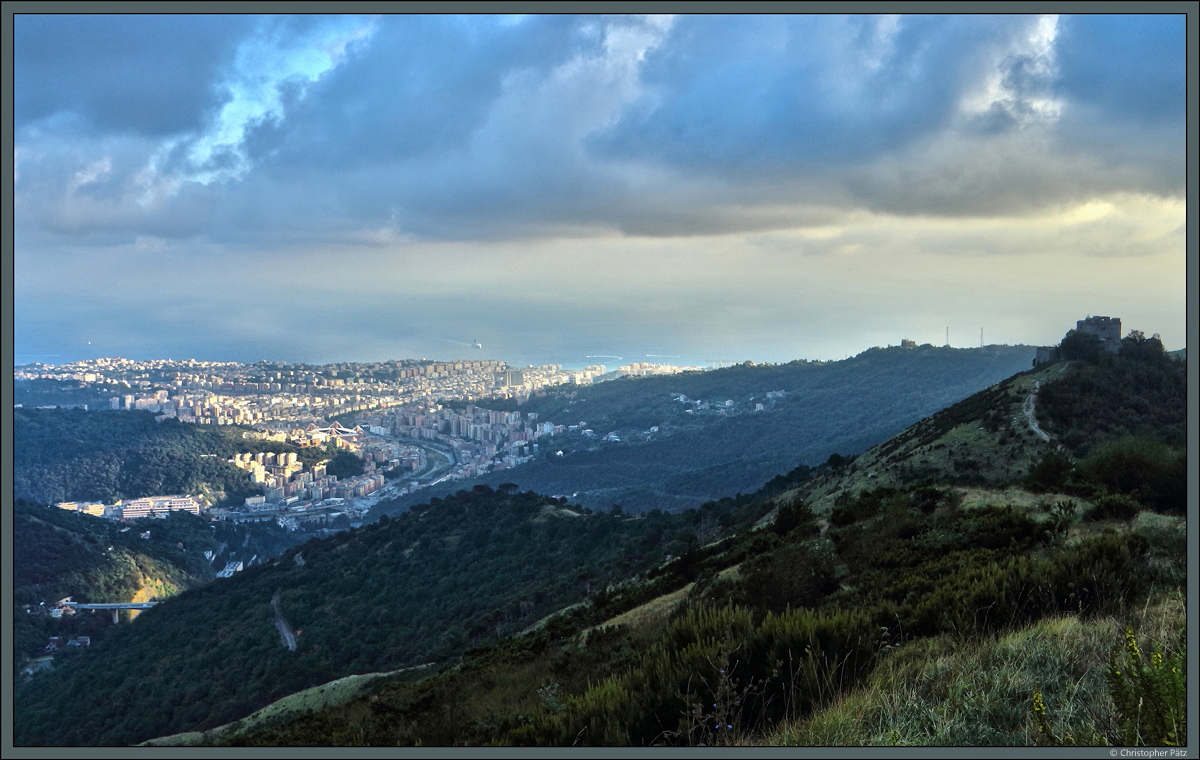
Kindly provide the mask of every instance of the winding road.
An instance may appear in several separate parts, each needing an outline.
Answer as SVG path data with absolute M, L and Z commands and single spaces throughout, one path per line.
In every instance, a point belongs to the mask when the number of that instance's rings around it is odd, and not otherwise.
M 295 636 L 289 624 L 282 614 L 280 608 L 279 602 L 281 594 L 281 589 L 277 589 L 274 594 L 271 600 L 271 604 L 275 618 L 274 622 L 280 634 L 282 642 L 289 650 L 294 652 L 297 646 Z

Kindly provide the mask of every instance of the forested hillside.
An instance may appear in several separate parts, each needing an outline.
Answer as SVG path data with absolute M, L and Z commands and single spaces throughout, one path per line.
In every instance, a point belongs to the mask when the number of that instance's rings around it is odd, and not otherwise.
M 273 699 L 344 675 L 422 664 L 449 665 L 467 649 L 522 630 L 549 613 L 588 598 L 607 597 L 606 587 L 704 543 L 754 523 L 764 506 L 731 499 L 685 516 L 654 513 L 637 518 L 618 513 L 589 513 L 534 494 L 478 489 L 447 498 L 378 524 L 304 544 L 272 562 L 182 594 L 150 610 L 66 667 L 41 676 L 18 690 L 18 743 L 126 744 L 185 729 L 213 726 L 241 717 Z M 84 682 L 92 684 L 93 705 L 65 727 L 59 718 L 61 701 Z M 295 652 L 282 645 L 270 604 L 277 589 L 282 613 L 295 632 Z M 133 669 L 141 674 L 135 683 L 120 677 Z
M 15 497 L 42 503 L 88 500 L 112 501 L 154 495 L 207 492 L 216 501 L 235 503 L 262 491 L 240 470 L 226 462 L 235 452 L 294 451 L 304 460 L 327 456 L 322 449 L 300 449 L 280 443 L 245 440 L 240 435 L 248 428 L 187 425 L 170 419 L 158 423 L 149 411 L 97 411 L 14 408 L 14 426 L 13 483 Z
M 609 624 L 595 629 L 585 605 L 546 628 L 469 655 L 460 668 L 417 681 L 376 682 L 366 695 L 312 714 L 294 713 L 232 729 L 210 740 L 228 744 L 303 745 L 519 745 L 948 744 L 1173 744 L 1186 742 L 1183 590 L 1187 575 L 1185 505 L 1178 491 L 1164 499 L 1162 490 L 1110 480 L 1116 460 L 1088 464 L 1131 424 L 1142 441 L 1169 440 L 1172 421 L 1182 419 L 1186 397 L 1173 391 L 1180 366 L 1126 355 L 1088 363 L 1057 363 L 983 391 L 884 446 L 792 490 L 758 502 L 777 514 L 768 530 L 742 532 L 725 542 L 691 552 L 659 570 L 659 597 L 641 607 L 610 606 Z M 1117 428 L 1096 417 L 1064 416 L 1082 426 L 1088 457 L 1076 460 L 1030 431 L 1025 417 L 1014 417 L 1037 379 L 1042 393 L 1060 382 L 1069 390 L 1100 376 L 1115 399 L 1137 392 L 1122 379 L 1133 377 L 1165 392 Z M 905 470 L 904 446 L 962 447 L 938 467 L 874 488 L 862 464 L 898 455 L 896 470 Z M 989 446 L 1004 437 L 1028 443 L 1026 458 L 1007 467 L 966 472 L 952 464 L 995 455 Z M 1041 461 L 1050 454 L 1064 455 L 1069 465 L 1056 490 L 1040 480 Z M 829 508 L 811 511 L 802 496 L 831 490 L 838 495 Z M 953 438 L 967 430 L 984 435 L 967 442 Z M 1076 429 L 1066 420 L 1055 434 L 1064 437 Z
M 161 600 L 211 580 L 230 561 L 268 560 L 305 538 L 271 523 L 247 525 L 214 522 L 183 512 L 173 512 L 160 519 L 144 519 L 128 524 L 17 500 L 13 510 L 13 543 L 14 659 L 19 665 L 50 637 L 89 633 L 97 643 L 108 631 L 109 616 L 86 613 L 53 620 L 44 606 L 70 595 L 76 602 L 119 602 Z
M 68 380 L 57 380 L 46 378 L 14 379 L 14 404 L 25 407 L 87 405 L 91 410 L 107 409 L 111 397 L 128 393 L 131 388 L 127 385 L 104 385 Z
M 564 386 L 521 404 L 488 401 L 491 406 L 538 413 L 538 422 L 548 421 L 568 426 L 584 422 L 596 435 L 592 438 L 576 432 L 541 440 L 540 460 L 513 471 L 497 472 L 474 481 L 494 486 L 509 480 L 541 493 L 564 494 L 591 508 L 606 508 L 615 503 L 634 513 L 655 508 L 673 511 L 696 507 L 708 500 L 755 491 L 772 477 L 804 464 L 812 466 L 826 460 L 832 453 L 855 454 L 894 435 L 917 420 L 1029 367 L 1035 351 L 1029 346 L 988 346 L 980 350 L 924 347 L 871 349 L 845 361 L 825 363 L 795 362 L 779 365 L 747 365 L 661 377 L 623 379 L 584 387 Z M 446 492 L 459 485 L 421 491 L 376 511 L 383 514 Z M 620 443 L 600 440 L 609 433 L 616 433 Z

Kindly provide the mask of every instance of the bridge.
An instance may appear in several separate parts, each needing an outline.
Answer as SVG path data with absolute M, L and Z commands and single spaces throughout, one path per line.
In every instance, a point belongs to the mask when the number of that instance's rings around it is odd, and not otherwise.
M 119 611 L 123 609 L 138 610 L 147 610 L 160 603 L 156 601 L 142 602 L 114 603 L 79 603 L 67 601 L 60 604 L 63 607 L 69 607 L 79 610 L 111 610 L 114 624 L 119 623 Z

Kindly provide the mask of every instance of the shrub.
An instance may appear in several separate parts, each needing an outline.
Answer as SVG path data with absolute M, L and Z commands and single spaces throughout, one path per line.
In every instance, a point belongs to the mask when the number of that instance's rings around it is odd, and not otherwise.
M 1126 628 L 1124 646 L 1115 648 L 1109 663 L 1107 678 L 1114 702 L 1121 743 L 1132 746 L 1186 746 L 1186 671 L 1184 630 L 1180 632 L 1174 653 L 1165 654 L 1156 642 L 1148 663 L 1143 656 L 1132 628 Z
M 1186 500 L 1186 469 L 1184 452 L 1152 439 L 1130 436 L 1098 447 L 1093 453 L 1079 464 L 1079 470 L 1086 478 L 1111 492 L 1131 495 L 1139 498 L 1159 511 L 1183 513 Z
M 816 517 L 809 507 L 802 501 L 790 501 L 779 506 L 776 518 L 773 524 L 773 531 L 780 536 L 785 536 L 799 527 L 807 534 L 816 534 Z
M 831 511 L 829 521 L 834 527 L 844 527 L 853 523 L 857 518 L 856 512 L 852 508 L 844 506 L 835 506 Z
M 1045 505 L 1045 509 L 1050 515 L 1050 527 L 1051 541 L 1056 544 L 1061 545 L 1065 540 L 1070 527 L 1076 517 L 1077 511 L 1076 502 L 1069 500 L 1057 501 L 1054 505 Z
M 960 506 L 963 500 L 962 492 L 952 489 L 941 489 L 929 486 L 918 488 L 912 491 L 911 498 L 913 506 L 926 515 L 931 514 L 940 507 L 945 507 L 952 510 Z
M 1067 456 L 1056 450 L 1051 450 L 1044 454 L 1041 458 L 1031 469 L 1026 481 L 1027 486 L 1032 490 L 1039 492 L 1045 492 L 1059 490 L 1066 484 L 1073 472 L 1074 466 Z
M 1071 329 L 1064 337 L 1055 352 L 1055 359 L 1072 360 L 1081 360 L 1095 363 L 1104 359 L 1106 351 L 1099 338 L 1095 335 Z
M 779 613 L 790 607 L 815 607 L 829 594 L 837 589 L 831 546 L 826 542 L 816 541 L 807 543 L 785 545 L 770 555 L 757 557 L 747 562 L 743 570 L 746 599 L 757 607 Z
M 1132 520 L 1141 510 L 1141 505 L 1136 501 L 1128 496 L 1121 494 L 1106 494 L 1097 499 L 1094 506 L 1085 514 L 1085 520 L 1096 521 L 1110 519 L 1124 521 Z

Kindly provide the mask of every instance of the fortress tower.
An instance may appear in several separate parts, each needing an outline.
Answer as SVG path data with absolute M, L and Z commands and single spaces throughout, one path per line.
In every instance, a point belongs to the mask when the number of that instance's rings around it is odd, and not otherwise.
M 1096 335 L 1100 340 L 1105 349 L 1111 353 L 1118 353 L 1121 343 L 1121 322 L 1119 318 L 1104 316 L 1088 316 L 1087 318 L 1077 321 L 1076 331 Z

